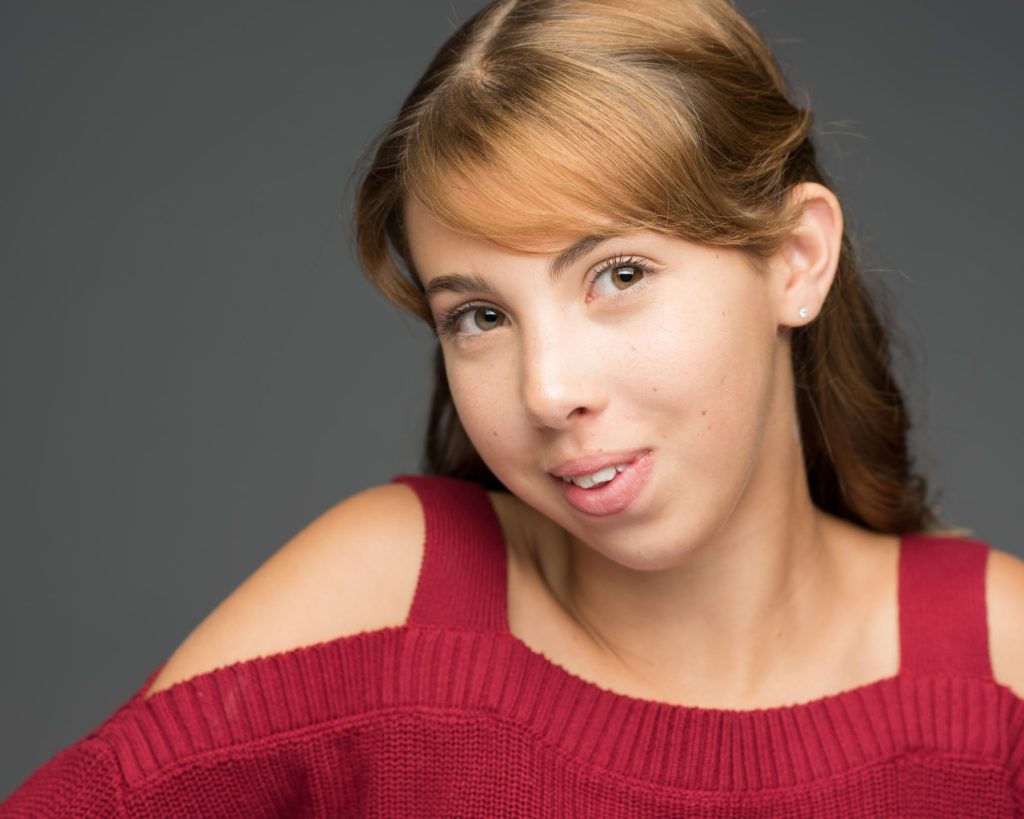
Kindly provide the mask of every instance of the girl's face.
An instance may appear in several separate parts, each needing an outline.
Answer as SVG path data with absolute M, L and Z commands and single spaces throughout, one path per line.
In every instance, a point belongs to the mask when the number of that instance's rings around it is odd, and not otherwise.
M 484 462 L 510 491 L 584 543 L 624 566 L 651 569 L 669 567 L 688 551 L 713 538 L 746 503 L 755 474 L 763 485 L 756 504 L 770 504 L 773 491 L 780 500 L 786 476 L 755 469 L 770 445 L 798 446 L 792 405 L 786 406 L 778 372 L 790 354 L 778 327 L 778 276 L 757 269 L 743 252 L 697 244 L 648 230 L 587 243 L 552 271 L 556 258 L 572 243 L 553 239 L 536 253 L 514 253 L 440 225 L 420 204 L 410 201 L 405 213 L 413 264 L 428 293 L 431 312 L 439 328 L 448 380 L 460 420 Z M 617 463 L 630 465 L 603 488 L 569 488 L 551 473 L 570 460 L 610 454 Z M 585 464 L 569 467 L 570 472 L 593 471 Z

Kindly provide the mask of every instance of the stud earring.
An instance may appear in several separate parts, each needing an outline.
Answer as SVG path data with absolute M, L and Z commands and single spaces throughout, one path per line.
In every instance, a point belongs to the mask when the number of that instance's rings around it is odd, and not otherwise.
M 809 309 L 806 307 L 801 307 L 798 312 L 800 318 L 806 318 L 809 313 Z

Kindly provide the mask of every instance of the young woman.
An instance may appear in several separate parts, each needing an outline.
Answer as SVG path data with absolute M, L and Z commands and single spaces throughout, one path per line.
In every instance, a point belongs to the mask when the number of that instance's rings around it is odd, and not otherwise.
M 1024 562 L 941 528 L 907 450 L 908 414 L 890 370 L 885 328 L 861 280 L 840 205 L 815 157 L 809 112 L 788 101 L 783 78 L 763 41 L 725 0 L 501 0 L 462 26 L 440 51 L 383 137 L 359 190 L 355 225 L 365 268 L 382 293 L 429 324 L 437 334 L 436 384 L 423 476 L 403 475 L 342 502 L 298 535 L 222 604 L 112 717 L 34 774 L 0 810 L 0 815 L 761 816 L 1011 816 L 1024 814 Z

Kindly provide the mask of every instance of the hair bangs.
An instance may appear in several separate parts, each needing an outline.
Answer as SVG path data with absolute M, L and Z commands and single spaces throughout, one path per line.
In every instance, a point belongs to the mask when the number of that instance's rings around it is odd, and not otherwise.
M 675 114 L 676 108 L 639 76 L 624 89 L 621 69 L 613 84 L 588 65 L 588 82 L 565 83 L 564 72 L 582 72 L 579 66 L 559 65 L 559 83 L 544 82 L 535 68 L 532 77 L 513 76 L 502 81 L 474 76 L 457 78 L 423 115 L 408 146 L 403 171 L 403 186 L 441 223 L 459 232 L 487 239 L 509 249 L 528 250 L 554 236 L 569 238 L 596 233 L 611 234 L 640 229 L 666 230 L 687 238 L 701 238 L 703 225 L 714 219 L 697 193 L 708 186 L 687 158 L 694 153 L 696 139 L 689 124 Z M 517 83 L 514 98 L 508 91 L 513 82 Z

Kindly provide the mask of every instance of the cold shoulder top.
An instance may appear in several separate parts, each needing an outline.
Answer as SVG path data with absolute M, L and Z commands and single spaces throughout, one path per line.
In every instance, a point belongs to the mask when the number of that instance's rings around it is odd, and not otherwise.
M 1024 701 L 991 676 L 983 578 L 989 546 L 981 541 L 910 534 L 901 538 L 899 564 L 900 671 L 894 676 L 809 702 L 745 711 L 671 705 L 612 692 L 570 673 L 511 634 L 508 628 L 506 546 L 491 500 L 481 486 L 453 478 L 398 475 L 416 492 L 425 514 L 426 538 L 417 588 L 406 623 L 232 664 L 191 678 L 143 700 L 157 667 L 134 695 L 84 738 L 54 755 L 0 805 L 0 817 L 403 817 L 987 817 L 1024 816 Z

